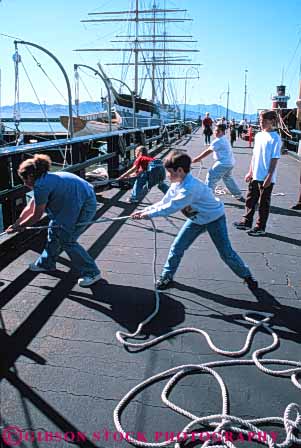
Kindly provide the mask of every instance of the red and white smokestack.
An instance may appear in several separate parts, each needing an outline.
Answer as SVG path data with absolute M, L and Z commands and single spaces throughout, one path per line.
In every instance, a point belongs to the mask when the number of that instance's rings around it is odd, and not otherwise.
M 277 95 L 272 96 L 272 109 L 287 109 L 287 103 L 290 98 L 290 96 L 286 95 L 285 92 L 286 86 L 282 85 L 278 86 L 277 87 Z

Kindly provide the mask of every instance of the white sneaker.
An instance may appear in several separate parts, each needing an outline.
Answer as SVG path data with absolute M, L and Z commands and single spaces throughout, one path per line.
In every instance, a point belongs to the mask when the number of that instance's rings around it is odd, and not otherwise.
M 81 278 L 78 279 L 78 285 L 81 287 L 88 287 L 93 284 L 100 280 L 101 279 L 101 275 L 100 273 L 94 276 L 85 276 Z
M 36 265 L 35 263 L 31 263 L 28 268 L 29 268 L 30 271 L 37 272 L 52 272 L 56 270 L 56 268 L 51 269 L 47 269 Z

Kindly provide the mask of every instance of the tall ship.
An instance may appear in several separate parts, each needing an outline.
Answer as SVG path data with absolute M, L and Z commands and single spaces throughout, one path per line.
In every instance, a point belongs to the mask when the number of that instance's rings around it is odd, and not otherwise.
M 110 92 L 109 105 L 106 97 L 107 108 L 120 116 L 122 120 L 121 126 L 127 128 L 163 125 L 180 119 L 180 110 L 177 104 L 176 94 L 173 84 L 174 80 L 181 80 L 194 79 L 194 77 L 180 76 L 174 75 L 175 68 L 186 66 L 191 67 L 202 65 L 193 63 L 190 56 L 200 51 L 191 47 L 195 42 L 190 35 L 172 34 L 169 30 L 171 23 L 181 23 L 193 20 L 182 16 L 188 11 L 186 9 L 168 8 L 161 8 L 155 2 L 147 9 L 139 8 L 139 0 L 135 0 L 129 9 L 121 11 L 94 12 L 87 14 L 92 17 L 81 22 L 113 26 L 120 22 L 125 24 L 127 30 L 125 34 L 116 35 L 110 42 L 120 46 L 109 48 L 86 48 L 78 49 L 74 51 L 87 52 L 110 53 L 110 57 L 115 53 L 123 55 L 121 61 L 98 64 L 100 74 Z M 120 66 L 121 79 L 115 79 L 108 75 L 105 66 Z M 146 91 L 150 98 L 146 98 Z M 187 46 L 183 48 L 183 43 Z

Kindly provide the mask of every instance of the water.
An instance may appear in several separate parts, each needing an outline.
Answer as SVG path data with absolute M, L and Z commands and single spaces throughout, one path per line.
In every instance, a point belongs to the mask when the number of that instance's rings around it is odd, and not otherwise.
M 57 132 L 66 132 L 66 129 L 62 126 L 60 122 L 53 122 L 49 123 L 41 122 L 30 122 L 22 123 L 22 121 L 19 125 L 19 129 L 23 132 L 33 132 L 31 133 L 38 132 L 46 132 L 50 133 Z M 8 131 L 12 131 L 16 129 L 15 128 L 14 123 L 5 123 L 5 127 Z

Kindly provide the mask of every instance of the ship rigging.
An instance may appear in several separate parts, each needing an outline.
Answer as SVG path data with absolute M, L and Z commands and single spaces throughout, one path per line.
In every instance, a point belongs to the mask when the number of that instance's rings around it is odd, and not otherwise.
M 119 66 L 122 70 L 122 83 L 133 74 L 134 85 L 130 93 L 122 93 L 122 85 L 118 92 L 111 83 L 113 101 L 115 109 L 122 117 L 122 126 L 130 128 L 134 125 L 138 127 L 160 125 L 180 119 L 180 112 L 177 104 L 175 88 L 170 81 L 175 80 L 186 79 L 186 77 L 172 75 L 171 68 L 177 66 L 200 66 L 201 64 L 193 63 L 187 54 L 199 53 L 199 49 L 183 48 L 179 44 L 190 44 L 198 42 L 193 40 L 191 35 L 171 34 L 167 28 L 169 24 L 187 22 L 193 20 L 185 17 L 179 17 L 179 13 L 186 13 L 187 9 L 167 8 L 161 8 L 155 3 L 148 9 L 139 9 L 139 0 L 135 0 L 135 6 L 127 11 L 114 11 L 89 13 L 92 18 L 82 20 L 83 23 L 90 23 L 113 24 L 117 22 L 127 22 L 129 29 L 128 33 L 118 35 L 110 42 L 127 44 L 116 48 L 80 48 L 73 51 L 80 52 L 116 53 L 120 51 L 123 55 L 123 61 L 113 62 L 106 62 L 106 66 Z M 148 81 L 150 83 L 150 100 L 143 98 Z M 110 78 L 105 72 L 102 65 L 98 64 L 105 80 L 110 83 Z M 195 79 L 196 75 L 188 78 Z M 133 95 L 135 100 L 133 105 Z

